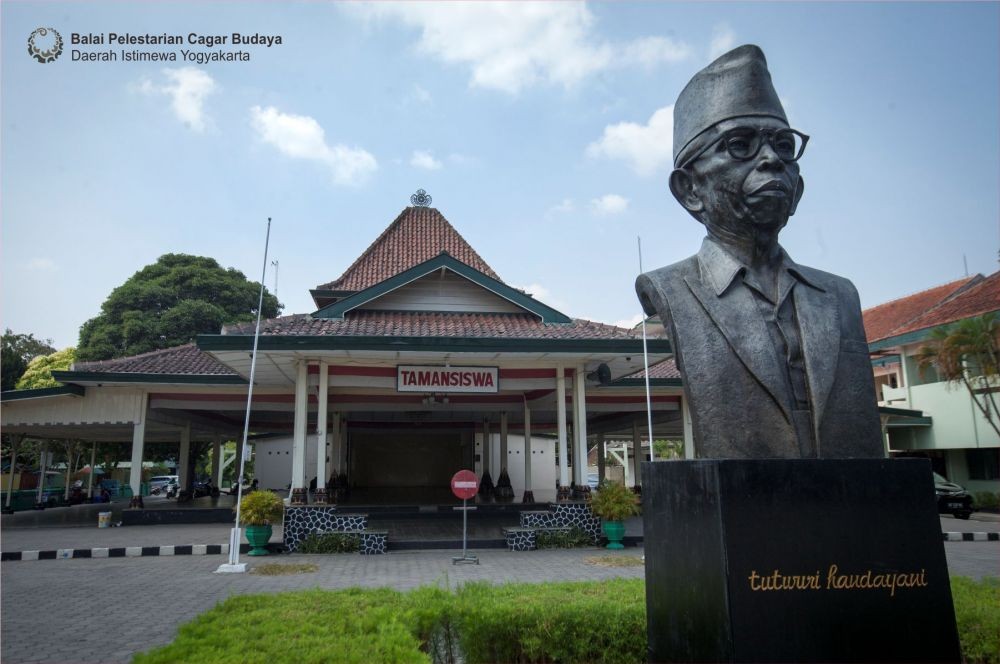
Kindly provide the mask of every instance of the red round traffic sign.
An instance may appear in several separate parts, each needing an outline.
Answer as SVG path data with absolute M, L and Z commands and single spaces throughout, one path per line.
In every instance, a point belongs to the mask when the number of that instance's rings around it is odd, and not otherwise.
M 473 471 L 467 470 L 460 470 L 451 478 L 451 488 L 454 495 L 459 498 L 465 500 L 473 498 L 477 494 L 479 485 L 477 477 Z

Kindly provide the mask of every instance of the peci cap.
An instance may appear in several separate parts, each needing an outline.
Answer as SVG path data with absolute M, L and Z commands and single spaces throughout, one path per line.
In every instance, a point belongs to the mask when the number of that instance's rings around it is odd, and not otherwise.
M 772 83 L 764 54 L 758 46 L 748 44 L 736 48 L 721 56 L 693 76 L 678 97 L 674 107 L 673 153 L 675 166 L 679 165 L 679 157 L 693 140 L 703 132 L 721 121 L 740 116 L 771 116 L 787 123 L 787 118 Z

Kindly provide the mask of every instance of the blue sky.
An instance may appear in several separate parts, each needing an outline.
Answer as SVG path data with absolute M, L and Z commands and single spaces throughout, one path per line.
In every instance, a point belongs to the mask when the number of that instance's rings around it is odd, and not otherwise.
M 637 235 L 642 237 L 645 269 L 677 261 L 697 251 L 704 231 L 672 198 L 665 183 L 670 170 L 672 103 L 691 75 L 729 47 L 752 42 L 762 46 L 792 125 L 812 136 L 802 164 L 806 193 L 781 242 L 796 261 L 852 278 L 866 307 L 963 276 L 996 271 L 1000 238 L 999 5 L 995 3 L 408 3 L 75 3 L 7 1 L 2 4 L 2 246 L 2 325 L 68 345 L 114 287 L 165 252 L 204 254 L 259 279 L 267 216 L 273 217 L 271 258 L 278 261 L 278 295 L 288 314 L 313 311 L 307 290 L 337 277 L 397 215 L 417 188 L 426 189 L 438 207 L 503 279 L 572 316 L 613 323 L 636 320 Z M 280 34 L 280 46 L 74 46 L 69 42 L 71 33 Z M 178 62 L 73 62 L 72 49 L 87 53 L 115 50 L 174 51 Z M 42 65 L 27 55 L 26 39 L 38 27 L 54 27 L 66 40 L 63 55 Z M 181 48 L 200 53 L 245 50 L 250 62 L 183 62 Z

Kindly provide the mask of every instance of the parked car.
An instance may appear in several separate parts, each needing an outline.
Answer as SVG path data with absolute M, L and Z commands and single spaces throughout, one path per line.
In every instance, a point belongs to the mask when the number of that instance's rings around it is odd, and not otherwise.
M 960 485 L 950 482 L 939 474 L 933 472 L 935 490 L 939 513 L 951 514 L 960 519 L 968 519 L 974 510 L 972 496 Z
M 170 484 L 176 484 L 178 481 L 178 475 L 163 475 L 161 476 L 154 476 L 149 481 L 149 488 L 150 494 L 155 495 L 159 494 L 162 491 Z

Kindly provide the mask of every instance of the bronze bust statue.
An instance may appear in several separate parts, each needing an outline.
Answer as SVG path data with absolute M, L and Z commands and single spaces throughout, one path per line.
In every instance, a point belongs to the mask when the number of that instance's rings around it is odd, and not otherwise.
M 743 45 L 723 55 L 695 75 L 680 94 L 674 108 L 674 166 L 668 185 L 677 201 L 706 228 L 707 235 L 697 255 L 639 276 L 635 287 L 646 314 L 658 314 L 670 336 L 691 412 L 696 455 L 702 458 L 852 458 L 884 456 L 872 374 L 857 292 L 847 279 L 794 263 L 777 241 L 779 233 L 794 212 L 804 190 L 799 163 L 809 137 L 790 127 L 771 80 L 763 52 L 756 45 Z

